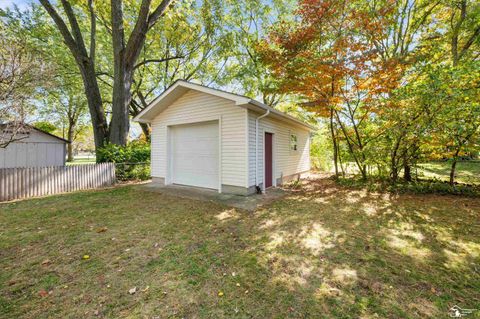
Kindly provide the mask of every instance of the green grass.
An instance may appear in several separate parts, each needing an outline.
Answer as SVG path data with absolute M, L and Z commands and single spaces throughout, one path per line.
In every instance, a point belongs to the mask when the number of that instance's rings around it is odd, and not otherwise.
M 341 188 L 328 179 L 305 184 L 285 198 L 253 213 L 243 212 L 213 203 L 181 199 L 128 187 L 63 195 L 0 205 L 0 318 L 397 318 L 448 318 L 447 310 L 454 305 L 466 308 L 480 308 L 480 199 L 429 195 L 393 195 Z M 133 286 L 139 289 L 133 296 L 127 293 Z M 470 318 L 480 318 L 478 311 Z
M 92 158 L 74 158 L 73 162 L 67 162 L 67 165 L 87 164 L 92 164 L 96 163 L 96 161 L 94 157 L 90 157 Z
M 439 161 L 437 162 L 431 162 L 419 164 L 418 167 L 419 177 L 424 178 L 433 179 L 437 179 L 445 181 L 449 180 L 450 171 L 451 167 L 451 161 Z M 480 184 L 480 161 L 461 161 L 457 163 L 456 170 L 456 181 L 460 183 L 473 184 Z
M 419 178 L 424 180 L 429 179 L 435 179 L 443 181 L 449 181 L 451 165 L 451 161 L 431 161 L 433 162 L 419 163 L 416 168 L 412 166 L 412 173 L 414 177 L 417 171 Z M 456 168 L 456 176 L 455 180 L 457 183 L 470 184 L 480 184 L 480 160 L 474 161 L 458 161 Z M 346 166 L 347 166 L 346 174 L 349 175 L 353 174 L 355 175 L 359 175 L 358 168 L 354 162 L 348 162 Z M 334 173 L 333 163 L 329 172 Z M 374 167 L 372 173 L 376 174 L 377 170 Z M 399 176 L 403 176 L 403 171 L 401 171 Z

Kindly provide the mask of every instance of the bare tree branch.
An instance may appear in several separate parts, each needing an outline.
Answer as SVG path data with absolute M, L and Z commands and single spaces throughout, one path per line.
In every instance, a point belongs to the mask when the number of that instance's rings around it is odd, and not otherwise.
M 135 65 L 133 69 L 135 70 L 136 69 L 148 63 L 161 63 L 172 60 L 178 59 L 182 59 L 185 57 L 183 56 L 174 56 L 176 57 L 171 57 L 159 59 L 150 59 L 144 60 L 141 62 Z
M 157 8 L 152 12 L 148 18 L 148 27 L 149 29 L 153 27 L 154 25 L 158 20 L 166 11 L 169 6 L 174 3 L 174 0 L 163 0 Z

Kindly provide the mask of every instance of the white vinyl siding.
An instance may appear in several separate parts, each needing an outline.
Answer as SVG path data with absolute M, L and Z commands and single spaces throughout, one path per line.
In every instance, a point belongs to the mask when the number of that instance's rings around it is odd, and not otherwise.
M 66 143 L 56 138 L 32 129 L 27 137 L 10 143 L 6 148 L 0 148 L 0 168 L 29 167 L 62 166 L 65 165 L 66 149 Z
M 246 131 L 247 133 L 246 122 L 247 110 L 238 106 L 232 101 L 209 94 L 197 91 L 191 90 L 183 95 L 165 109 L 152 122 L 151 153 L 152 177 L 158 177 L 165 178 L 167 174 L 167 126 L 214 120 L 218 119 L 221 127 L 221 143 L 220 147 L 221 153 L 221 184 L 228 185 L 246 187 L 245 183 L 247 176 L 245 161 L 247 157 L 246 150 Z
M 273 167 L 275 179 L 288 176 L 299 173 L 305 172 L 310 170 L 310 144 L 309 131 L 305 128 L 287 123 L 267 116 L 259 120 L 258 169 L 259 184 L 263 183 L 264 175 L 264 164 L 263 160 L 264 156 L 264 136 L 266 131 L 274 134 L 273 139 Z M 249 149 L 249 186 L 255 185 L 255 119 L 262 114 L 248 110 L 249 139 L 248 143 Z M 297 137 L 297 150 L 293 152 L 290 148 L 290 135 L 294 133 Z

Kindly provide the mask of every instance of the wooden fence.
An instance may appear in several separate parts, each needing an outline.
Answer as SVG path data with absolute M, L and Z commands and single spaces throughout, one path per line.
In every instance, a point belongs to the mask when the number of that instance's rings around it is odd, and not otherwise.
M 114 184 L 116 179 L 115 174 L 115 167 L 114 163 L 102 163 L 100 164 L 86 164 L 66 166 L 50 167 L 14 168 L 4 168 L 0 169 L 0 202 L 10 200 L 50 195 L 75 191 L 103 187 Z

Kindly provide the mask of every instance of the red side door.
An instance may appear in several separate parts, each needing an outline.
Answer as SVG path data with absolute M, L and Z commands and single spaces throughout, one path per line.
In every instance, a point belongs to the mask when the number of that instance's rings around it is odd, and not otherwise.
M 273 152 L 272 148 L 273 144 L 273 134 L 271 133 L 265 133 L 265 188 L 271 187 L 272 186 L 273 174 Z

